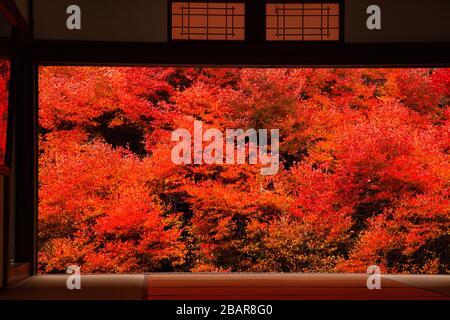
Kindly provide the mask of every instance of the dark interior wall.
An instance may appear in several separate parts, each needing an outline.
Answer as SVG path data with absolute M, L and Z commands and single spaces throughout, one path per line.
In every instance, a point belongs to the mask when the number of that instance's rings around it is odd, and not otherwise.
M 11 35 L 12 29 L 10 24 L 5 17 L 1 14 L 0 15 L 0 37 L 3 38 L 7 38 L 11 37 Z
M 36 109 L 34 104 L 35 76 L 33 62 L 58 63 L 111 63 L 118 64 L 135 63 L 169 65 L 178 64 L 184 65 L 189 64 L 276 66 L 293 65 L 298 66 L 361 65 L 448 65 L 450 48 L 449 44 L 419 44 L 412 46 L 377 44 L 295 44 L 272 44 L 264 42 L 264 28 L 255 28 L 249 31 L 249 43 L 228 44 L 220 43 L 176 43 L 166 44 L 167 38 L 167 0 L 128 0 L 128 11 L 115 11 L 110 3 L 117 0 L 36 0 L 33 12 L 35 23 L 35 42 L 24 46 L 20 45 L 16 49 L 18 55 L 14 57 L 17 79 L 17 124 L 15 128 L 15 170 L 11 184 L 13 190 L 17 191 L 11 204 L 18 226 L 16 232 L 10 234 L 9 251 L 16 262 L 32 262 L 35 256 L 36 192 L 35 114 Z M 66 7 L 72 4 L 78 4 L 82 10 L 82 30 L 70 31 L 65 26 L 67 16 Z M 264 17 L 264 9 L 255 0 L 249 8 L 261 10 L 260 16 Z M 8 24 L 2 26 L 0 18 L 0 35 L 4 32 L 8 33 Z M 95 41 L 99 42 L 65 42 L 45 40 L 64 40 Z M 104 41 L 122 41 L 127 43 L 104 44 Z M 10 220 L 11 231 L 16 229 L 14 218 Z M 258 23 L 250 26 L 265 26 L 262 17 Z M 360 1 L 361 4 L 367 4 L 367 0 L 347 0 L 351 2 Z M 361 6 L 362 13 L 358 19 L 365 19 L 364 8 Z M 379 1 L 372 2 L 389 4 L 389 0 Z M 439 1 L 448 5 L 450 0 L 432 0 Z M 364 25 L 364 20 L 358 20 L 357 25 Z M 422 36 L 413 31 L 410 36 Z M 91 16 L 90 12 L 103 14 Z M 389 16 L 383 16 L 385 21 L 389 21 Z M 139 42 L 154 42 L 145 44 Z M 353 35 L 356 39 L 361 36 Z
M 15 3 L 21 14 L 27 23 L 29 22 L 29 17 L 30 11 L 29 4 L 29 0 L 14 0 Z
M 444 0 L 414 1 L 408 0 L 346 0 L 345 5 L 345 39 L 347 43 L 400 43 L 423 42 L 441 42 L 450 41 L 450 0 Z M 381 29 L 377 30 L 369 30 L 366 26 L 366 21 L 369 16 L 366 11 L 370 5 L 378 5 L 381 11 Z

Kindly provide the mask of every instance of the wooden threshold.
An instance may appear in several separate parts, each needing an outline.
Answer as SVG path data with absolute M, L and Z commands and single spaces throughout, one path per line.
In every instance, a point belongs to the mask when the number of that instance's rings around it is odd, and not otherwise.
M 450 300 L 450 275 L 437 276 L 433 275 L 382 275 L 381 280 L 381 290 L 368 290 L 367 285 L 368 274 L 259 274 L 227 273 L 214 274 L 207 273 L 152 273 L 148 274 L 81 274 L 81 290 L 68 290 L 67 285 L 68 274 L 34 276 L 22 281 L 13 287 L 0 294 L 0 299 L 15 300 L 124 300 L 261 300 L 267 301 L 274 300 Z
M 148 300 L 155 300 L 446 300 L 450 299 L 450 276 L 444 276 L 436 281 L 435 276 L 421 277 L 421 287 L 414 286 L 414 277 L 409 276 L 410 282 L 398 281 L 403 276 L 381 276 L 381 289 L 369 290 L 367 286 L 368 275 L 362 274 L 149 274 L 148 279 Z M 426 288 L 431 279 L 435 279 L 434 286 L 445 290 L 433 290 L 433 286 Z

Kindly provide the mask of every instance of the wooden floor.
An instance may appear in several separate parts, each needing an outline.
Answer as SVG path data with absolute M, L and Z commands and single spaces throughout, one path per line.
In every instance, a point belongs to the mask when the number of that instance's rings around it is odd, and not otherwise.
M 369 290 L 366 285 L 368 275 L 362 274 L 248 274 L 236 273 L 214 274 L 199 274 L 172 273 L 168 274 L 94 275 L 81 275 L 81 290 L 68 290 L 66 284 L 68 275 L 47 275 L 30 277 L 6 291 L 0 292 L 0 300 L 49 300 L 147 300 L 319 300 L 450 300 L 450 276 L 409 276 L 385 275 L 381 277 L 381 290 Z
M 368 290 L 367 285 L 368 275 L 362 274 L 215 274 L 152 274 L 147 276 L 148 286 L 148 299 L 153 300 L 285 300 L 403 300 L 445 300 L 450 299 L 450 276 L 381 276 L 381 290 Z
M 0 291 L 0 300 L 142 300 L 146 298 L 146 280 L 145 274 L 131 274 L 109 275 L 105 274 L 99 275 L 81 275 L 81 290 L 69 290 L 67 287 L 67 280 L 70 275 L 40 275 L 31 277 L 23 281 L 11 288 L 3 292 Z

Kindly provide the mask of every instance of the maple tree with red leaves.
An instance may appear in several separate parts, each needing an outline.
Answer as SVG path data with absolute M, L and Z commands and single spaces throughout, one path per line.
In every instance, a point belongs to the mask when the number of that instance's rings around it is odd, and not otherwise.
M 385 273 L 450 273 L 450 69 L 272 69 L 101 67 L 39 67 L 39 269 L 41 273 L 63 273 L 70 264 L 80 265 L 83 272 L 134 272 L 167 271 L 217 272 L 365 272 L 370 265 L 379 265 Z M 192 130 L 195 119 L 210 128 L 280 129 L 280 170 L 275 176 L 261 176 L 258 165 L 175 165 L 171 160 L 171 133 L 178 128 Z

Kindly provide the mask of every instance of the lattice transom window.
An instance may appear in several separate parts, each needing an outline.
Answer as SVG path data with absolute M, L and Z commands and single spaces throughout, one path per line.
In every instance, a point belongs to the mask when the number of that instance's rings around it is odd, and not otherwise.
M 339 40 L 339 4 L 333 3 L 268 3 L 266 6 L 266 39 L 270 41 L 320 41 Z
M 225 3 L 191 2 L 172 2 L 172 40 L 245 40 L 245 7 L 244 3 Z

